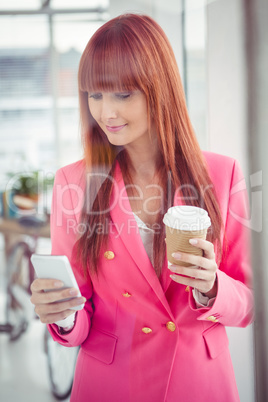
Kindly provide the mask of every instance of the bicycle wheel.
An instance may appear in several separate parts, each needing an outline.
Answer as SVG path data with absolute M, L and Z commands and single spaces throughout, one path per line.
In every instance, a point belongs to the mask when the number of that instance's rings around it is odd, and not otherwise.
M 78 353 L 80 347 L 66 347 L 61 345 L 53 340 L 46 328 L 45 335 L 45 351 L 47 354 L 48 371 L 51 390 L 52 394 L 59 400 L 65 399 L 70 395 L 72 387 L 75 366 Z
M 30 260 L 31 252 L 26 242 L 18 242 L 12 249 L 7 260 L 6 281 L 7 279 L 7 293 L 6 314 L 7 322 L 11 324 L 10 340 L 14 341 L 19 338 L 22 333 L 26 331 L 29 322 L 34 316 L 34 311 L 30 299 L 29 293 L 30 285 L 34 278 L 33 268 Z

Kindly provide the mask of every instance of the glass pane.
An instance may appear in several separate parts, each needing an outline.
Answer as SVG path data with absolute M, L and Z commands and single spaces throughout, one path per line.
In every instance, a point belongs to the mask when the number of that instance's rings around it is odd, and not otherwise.
M 41 4 L 41 0 L 22 0 L 24 1 L 18 0 L 0 0 L 0 10 L 17 10 L 21 9 L 25 10 L 32 9 L 36 9 L 40 8 Z
M 58 132 L 60 145 L 59 156 L 59 165 L 61 166 L 77 160 L 82 157 L 82 152 L 79 131 L 78 91 L 77 78 L 78 68 L 81 55 L 88 41 L 93 34 L 103 23 L 103 21 L 91 22 L 92 15 L 82 15 L 63 15 L 55 16 L 54 21 L 54 43 L 57 54 L 57 77 L 56 81 L 58 84 L 57 88 L 58 98 Z M 75 35 L 70 35 L 70 32 L 75 32 Z
M 0 140 L 1 144 L 0 167 L 1 172 L 12 171 L 19 171 L 27 169 L 43 168 L 55 166 L 54 135 L 52 112 L 52 105 L 50 67 L 49 40 L 47 21 L 47 16 L 39 16 L 25 17 L 14 16 L 10 17 L 0 17 Z
M 60 144 L 60 167 L 65 165 L 76 161 L 82 158 L 83 154 L 80 137 L 79 126 L 79 113 L 78 108 L 64 108 L 60 108 L 58 112 L 59 122 Z
M 185 2 L 186 24 L 186 49 L 205 49 L 205 25 L 206 21 L 205 16 L 205 0 L 188 0 Z
M 49 32 L 47 24 L 47 17 L 42 15 L 36 15 L 34 16 L 0 16 L 0 49 L 7 48 L 5 49 L 10 49 L 14 48 L 18 50 L 22 53 L 26 49 L 30 49 L 35 48 L 39 49 L 48 47 L 49 39 Z
M 71 0 L 51 0 L 51 7 L 58 9 L 85 8 L 96 8 L 94 7 L 108 8 L 109 4 L 109 0 L 75 0 L 77 1 Z
M 54 40 L 56 48 L 61 52 L 69 50 L 73 48 L 81 53 L 84 49 L 86 45 L 90 38 L 99 27 L 110 17 L 106 14 L 101 18 L 95 14 L 88 13 L 90 14 L 80 14 L 58 15 L 54 16 Z M 75 35 L 72 33 L 75 32 Z
M 202 149 L 207 149 L 206 113 L 206 39 L 205 26 L 206 22 L 205 9 L 205 0 L 188 0 L 185 4 L 185 30 L 186 64 L 187 90 L 186 88 L 188 107 L 191 119 L 198 139 Z

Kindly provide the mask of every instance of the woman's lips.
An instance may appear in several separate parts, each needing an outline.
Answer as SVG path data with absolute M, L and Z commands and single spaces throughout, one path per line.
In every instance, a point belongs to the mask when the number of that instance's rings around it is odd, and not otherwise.
M 124 128 L 126 125 L 125 123 L 124 125 L 116 126 L 107 126 L 106 124 L 106 129 L 111 132 L 117 132 Z

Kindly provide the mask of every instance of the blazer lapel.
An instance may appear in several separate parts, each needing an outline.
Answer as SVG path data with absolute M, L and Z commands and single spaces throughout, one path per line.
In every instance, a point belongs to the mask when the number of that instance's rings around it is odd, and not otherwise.
M 117 164 L 115 170 L 113 191 L 111 196 L 110 213 L 113 223 L 121 239 L 132 258 L 166 309 L 172 315 L 169 305 L 166 299 L 164 291 L 147 254 L 142 242 L 139 232 L 139 230 L 130 205 L 121 170 L 118 163 Z M 167 283 L 165 282 L 165 287 L 168 287 L 171 280 Z

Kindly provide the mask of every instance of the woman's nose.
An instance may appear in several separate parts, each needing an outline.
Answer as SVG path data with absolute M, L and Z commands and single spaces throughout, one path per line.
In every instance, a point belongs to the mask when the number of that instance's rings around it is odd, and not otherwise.
M 109 120 L 117 118 L 117 112 L 115 103 L 111 100 L 109 100 L 103 99 L 102 106 L 101 117 L 104 122 Z

